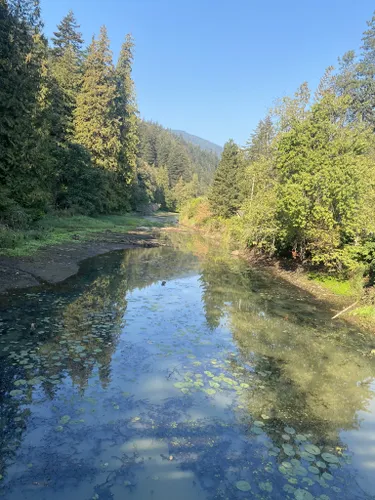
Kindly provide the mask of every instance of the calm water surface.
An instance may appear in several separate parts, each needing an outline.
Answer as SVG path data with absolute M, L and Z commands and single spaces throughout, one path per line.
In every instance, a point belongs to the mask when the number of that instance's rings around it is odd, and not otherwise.
M 177 240 L 174 248 L 146 249 L 116 252 L 85 261 L 78 275 L 57 286 L 34 288 L 0 297 L 0 496 L 10 500 L 118 500 L 127 498 L 136 500 L 291 499 L 296 500 L 375 499 L 375 361 L 370 352 L 375 347 L 373 337 L 341 322 L 331 322 L 329 311 L 323 309 L 307 294 L 240 261 L 210 251 L 203 240 Z

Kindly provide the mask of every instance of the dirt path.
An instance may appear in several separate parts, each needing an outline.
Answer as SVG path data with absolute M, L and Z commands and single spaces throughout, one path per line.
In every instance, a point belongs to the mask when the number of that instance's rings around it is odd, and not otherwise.
M 95 240 L 76 241 L 63 244 L 45 247 L 32 256 L 18 257 L 8 257 L 0 256 L 0 294 L 16 288 L 24 288 L 39 285 L 45 283 L 58 283 L 77 273 L 80 262 L 91 257 L 116 250 L 144 247 L 153 247 L 161 245 L 157 231 L 150 232 L 134 231 L 125 234 L 108 232 L 95 235 Z

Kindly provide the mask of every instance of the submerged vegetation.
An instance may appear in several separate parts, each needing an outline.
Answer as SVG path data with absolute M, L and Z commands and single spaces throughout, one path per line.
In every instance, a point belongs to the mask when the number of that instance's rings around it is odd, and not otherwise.
M 314 300 L 300 290 L 228 256 L 199 237 L 171 233 L 173 248 L 140 249 L 103 255 L 84 263 L 80 273 L 60 285 L 2 297 L 0 351 L 1 396 L 6 424 L 0 427 L 0 493 L 12 499 L 26 487 L 30 499 L 40 498 L 40 489 L 33 487 L 49 476 L 42 489 L 48 499 L 61 492 L 74 497 L 78 487 L 87 489 L 86 498 L 121 498 L 128 493 L 140 498 L 163 499 L 173 491 L 175 498 L 240 499 L 250 497 L 260 500 L 278 498 L 332 500 L 368 499 L 356 482 L 356 458 L 342 431 L 353 434 L 359 425 L 358 412 L 367 410 L 372 396 L 370 381 L 373 374 L 372 336 L 356 335 L 345 322 L 336 328 L 329 320 L 329 311 L 315 308 Z M 365 463 L 371 453 L 371 440 L 367 446 L 360 441 L 361 455 Z M 36 445 L 29 444 L 34 435 L 41 435 Z

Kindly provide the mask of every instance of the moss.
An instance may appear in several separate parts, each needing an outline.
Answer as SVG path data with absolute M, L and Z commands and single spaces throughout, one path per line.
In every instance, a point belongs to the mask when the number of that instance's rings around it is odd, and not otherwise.
M 25 230 L 17 230 L 0 227 L 0 255 L 16 256 L 31 255 L 44 246 L 76 241 L 77 236 L 79 236 L 78 242 L 84 240 L 90 239 L 94 237 L 95 233 L 99 233 L 107 230 L 111 230 L 118 233 L 125 233 L 139 226 L 155 227 L 160 227 L 164 224 L 151 222 L 142 217 L 130 214 L 116 215 L 105 215 L 97 217 L 92 217 L 80 215 L 65 217 L 59 214 L 47 216 L 42 219 L 32 228 Z

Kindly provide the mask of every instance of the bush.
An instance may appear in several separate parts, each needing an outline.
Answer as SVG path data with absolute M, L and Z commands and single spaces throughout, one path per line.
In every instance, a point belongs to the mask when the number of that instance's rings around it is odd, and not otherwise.
M 180 213 L 180 221 L 184 224 L 190 225 L 194 225 L 200 227 L 205 225 L 212 217 L 208 200 L 204 197 L 199 197 L 191 199 L 185 203 L 182 207 Z

